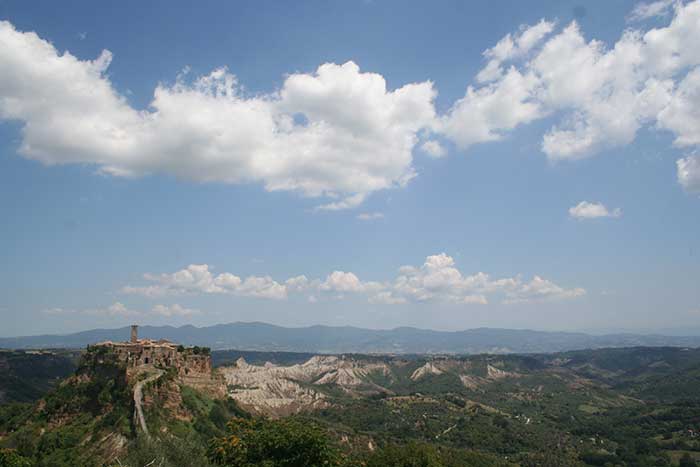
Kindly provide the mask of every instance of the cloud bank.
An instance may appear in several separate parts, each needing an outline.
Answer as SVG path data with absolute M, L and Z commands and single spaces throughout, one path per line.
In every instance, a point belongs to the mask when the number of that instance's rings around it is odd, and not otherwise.
M 519 277 L 495 279 L 483 272 L 466 275 L 456 268 L 452 257 L 442 253 L 427 257 L 422 266 L 402 266 L 396 277 L 385 281 L 363 281 L 356 274 L 346 271 L 333 271 L 324 279 L 310 279 L 302 275 L 279 282 L 268 276 L 250 276 L 244 279 L 229 272 L 213 274 L 207 264 L 191 265 L 179 271 L 157 275 L 145 274 L 144 279 L 150 284 L 124 287 L 121 291 L 126 294 L 136 294 L 151 298 L 192 294 L 220 294 L 278 300 L 283 300 L 295 295 L 305 297 L 312 302 L 322 299 L 337 300 L 353 297 L 365 298 L 371 304 L 398 304 L 432 302 L 440 302 L 458 304 L 487 304 L 491 298 L 506 303 L 518 303 L 570 299 L 585 295 L 586 291 L 581 288 L 565 288 L 536 275 L 528 282 Z
M 411 151 L 418 140 L 417 131 L 433 121 L 435 92 L 431 82 L 409 84 L 390 91 L 380 74 L 362 72 L 355 63 L 320 65 L 314 73 L 289 74 L 280 90 L 255 97 L 244 94 L 235 75 L 222 68 L 189 81 L 184 74 L 172 85 L 158 84 L 148 110 L 134 110 L 112 85 L 106 73 L 113 56 L 108 50 L 92 61 L 82 61 L 67 52 L 60 54 L 51 44 L 32 33 L 19 32 L 5 20 L 0 23 L 0 119 L 24 121 L 21 155 L 50 165 L 76 163 L 95 165 L 101 172 L 117 176 L 139 176 L 159 171 L 197 182 L 260 183 L 269 191 L 293 191 L 305 196 L 338 199 L 337 207 L 355 207 L 374 191 L 405 185 L 414 175 Z
M 390 90 L 381 74 L 362 71 L 355 62 L 321 64 L 314 72 L 288 74 L 279 89 L 257 95 L 246 94 L 235 75 L 224 67 L 195 78 L 184 72 L 173 84 L 157 84 L 148 108 L 135 110 L 109 80 L 108 69 L 113 57 L 107 49 L 95 60 L 82 60 L 55 47 L 35 33 L 18 31 L 7 20 L 0 23 L 0 119 L 23 122 L 20 155 L 47 164 L 87 164 L 106 174 L 125 177 L 161 173 L 196 182 L 255 183 L 270 191 L 291 191 L 306 197 L 325 199 L 318 209 L 335 210 L 357 207 L 374 192 L 404 186 L 416 175 L 412 154 L 417 145 L 429 157 L 444 157 L 447 149 L 432 137 L 442 136 L 464 150 L 475 144 L 500 140 L 517 127 L 551 115 L 558 120 L 542 137 L 541 148 L 550 161 L 576 160 L 632 142 L 643 126 L 671 132 L 677 148 L 692 148 L 700 143 L 700 1 L 673 3 L 662 1 L 637 6 L 630 17 L 637 21 L 674 11 L 666 26 L 646 29 L 627 29 L 610 48 L 599 40 L 586 40 L 576 21 L 562 26 L 543 19 L 532 26 L 522 26 L 482 53 L 487 63 L 447 113 L 437 116 L 433 102 L 437 93 L 431 81 L 406 84 Z M 684 188 L 695 188 L 684 181 L 697 179 L 697 165 L 685 159 L 678 160 L 678 180 Z

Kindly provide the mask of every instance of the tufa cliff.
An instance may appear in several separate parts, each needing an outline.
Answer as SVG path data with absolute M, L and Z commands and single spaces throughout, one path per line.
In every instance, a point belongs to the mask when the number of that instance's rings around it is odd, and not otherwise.
M 118 462 L 126 457 L 134 443 L 155 438 L 177 444 L 178 440 L 202 438 L 201 445 L 206 446 L 206 440 L 224 432 L 226 419 L 240 413 L 234 402 L 227 398 L 225 381 L 212 366 L 209 348 L 185 347 L 163 340 L 138 339 L 135 329 L 129 342 L 102 342 L 87 347 L 75 372 L 31 408 L 3 425 L 5 432 L 0 432 L 0 446 L 16 449 L 19 454 L 35 461 L 37 466 L 99 466 Z

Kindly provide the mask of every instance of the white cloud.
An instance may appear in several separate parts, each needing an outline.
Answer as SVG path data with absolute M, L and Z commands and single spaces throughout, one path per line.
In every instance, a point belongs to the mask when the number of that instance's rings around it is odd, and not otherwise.
M 570 160 L 588 157 L 602 150 L 631 143 L 640 128 L 647 125 L 671 131 L 676 137 L 675 144 L 679 146 L 697 145 L 700 141 L 700 72 L 696 67 L 700 62 L 695 44 L 700 43 L 700 2 L 676 2 L 673 18 L 667 26 L 642 30 L 626 30 L 610 49 L 600 41 L 585 39 L 577 23 L 573 22 L 555 34 L 553 23 L 543 21 L 531 27 L 523 26 L 519 34 L 506 36 L 483 55 L 489 60 L 477 77 L 478 86 L 468 86 L 466 94 L 435 126 L 434 130 L 443 133 L 464 150 L 473 144 L 498 140 L 518 126 L 546 116 L 557 116 L 560 120 L 543 136 L 542 149 L 551 161 Z M 633 17 L 638 18 L 664 14 L 671 2 L 655 2 L 636 7 Z
M 260 277 L 254 276 L 249 276 L 236 288 L 232 291 L 237 295 L 255 297 L 260 298 L 277 299 L 277 300 L 286 298 L 287 291 L 285 286 L 276 282 L 269 276 Z
M 186 268 L 171 274 L 163 274 L 157 275 L 145 274 L 144 279 L 155 284 L 143 286 L 126 286 L 121 289 L 123 293 L 141 295 L 152 298 L 172 295 L 193 294 L 232 294 L 240 296 L 276 299 L 286 299 L 287 291 L 286 286 L 276 282 L 268 276 L 261 277 L 255 276 L 250 276 L 244 279 L 230 273 L 224 273 L 217 275 L 212 274 L 207 264 L 192 264 Z
M 454 104 L 447 114 L 435 126 L 435 131 L 443 133 L 461 148 L 466 149 L 473 144 L 499 140 L 508 131 L 523 123 L 527 123 L 543 116 L 543 111 L 539 103 L 534 98 L 534 92 L 539 83 L 536 77 L 530 73 L 524 75 L 512 66 L 499 81 L 477 88 L 469 86 L 465 96 Z
M 334 271 L 319 285 L 319 290 L 325 292 L 333 292 L 342 293 L 346 292 L 365 293 L 370 293 L 380 290 L 384 287 L 376 282 L 362 282 L 353 272 Z
M 686 147 L 700 144 L 700 67 L 696 67 L 687 74 L 683 80 L 679 83 L 666 107 L 658 114 L 658 127 L 672 131 L 675 136 L 674 145 L 681 147 Z
M 608 218 L 619 218 L 622 214 L 622 210 L 618 208 L 611 210 L 601 203 L 590 202 L 586 201 L 582 201 L 575 206 L 568 209 L 569 214 L 572 218 L 579 219 Z
M 536 276 L 530 281 L 524 281 L 519 277 L 494 279 L 482 272 L 466 275 L 456 268 L 454 258 L 442 253 L 427 257 L 423 265 L 419 267 L 409 266 L 400 267 L 398 276 L 391 280 L 381 281 L 363 281 L 353 272 L 335 270 L 324 279 L 310 279 L 303 275 L 292 277 L 283 282 L 277 282 L 268 277 L 250 277 L 244 280 L 233 274 L 227 272 L 214 276 L 207 265 L 191 265 L 184 269 L 171 274 L 145 275 L 146 279 L 157 284 L 148 286 L 126 287 L 121 290 L 125 293 L 137 293 L 148 297 L 185 294 L 227 294 L 272 299 L 284 299 L 291 295 L 300 295 L 313 303 L 323 298 L 342 299 L 349 297 L 361 297 L 374 304 L 399 304 L 429 302 L 440 302 L 460 304 L 487 304 L 490 296 L 506 303 L 516 303 L 574 298 L 585 294 L 585 290 L 580 288 L 565 289 L 549 280 Z M 158 295 L 152 292 L 153 288 L 158 289 Z
M 466 149 L 473 144 L 499 140 L 509 131 L 522 124 L 528 123 L 546 115 L 547 111 L 537 99 L 537 91 L 541 83 L 539 77 L 526 68 L 520 70 L 512 63 L 504 72 L 504 65 L 516 59 L 524 59 L 548 35 L 553 31 L 554 23 L 542 20 L 534 26 L 522 26 L 516 35 L 508 34 L 493 47 L 484 51 L 484 56 L 489 60 L 487 64 L 477 75 L 477 82 L 484 85 L 480 87 L 468 86 L 465 96 L 456 102 L 449 111 L 435 126 L 435 131 L 443 133 L 461 148 Z
M 672 6 L 676 0 L 659 0 L 651 2 L 643 2 L 636 4 L 634 8 L 627 18 L 627 22 L 633 22 L 642 21 L 650 18 L 667 16 Z
M 447 152 L 445 148 L 437 141 L 433 140 L 430 140 L 425 142 L 421 145 L 421 149 L 429 156 L 435 158 L 440 158 L 446 156 Z
M 303 275 L 300 275 L 286 280 L 284 284 L 288 291 L 293 292 L 301 292 L 306 290 L 310 286 L 310 282 L 307 277 Z
M 488 300 L 487 296 L 503 296 L 503 303 L 517 303 L 575 298 L 585 294 L 585 290 L 580 288 L 566 289 L 536 275 L 530 282 L 523 282 L 519 276 L 511 278 L 492 279 L 488 274 L 481 272 L 465 276 L 455 266 L 454 259 L 444 253 L 437 255 L 429 256 L 421 267 L 405 266 L 400 269 L 400 274 L 391 287 L 389 297 L 397 300 L 424 301 L 440 301 L 458 303 L 487 304 Z
M 24 122 L 20 155 L 49 164 L 87 164 L 114 176 L 140 176 L 151 173 L 167 173 L 187 180 L 261 184 L 268 191 L 292 191 L 307 197 L 324 198 L 317 210 L 337 210 L 358 207 L 374 192 L 404 186 L 416 175 L 411 154 L 416 145 L 433 158 L 446 153 L 438 141 L 424 140 L 430 132 L 447 137 L 463 150 L 472 145 L 501 139 L 518 126 L 549 116 L 558 120 L 543 136 L 541 147 L 551 161 L 580 159 L 604 150 L 632 142 L 641 127 L 654 127 L 672 132 L 679 147 L 700 145 L 700 55 L 695 44 L 700 43 L 700 1 L 674 3 L 672 19 L 664 27 L 626 30 L 610 48 L 599 40 L 587 40 L 575 21 L 558 29 L 553 22 L 542 20 L 508 35 L 483 53 L 486 63 L 466 92 L 444 115 L 436 116 L 433 103 L 436 93 L 431 82 L 412 83 L 390 90 L 381 74 L 362 72 L 354 62 L 322 64 L 311 73 L 293 73 L 285 77 L 279 89 L 257 95 L 248 95 L 233 74 L 222 68 L 191 80 L 185 71 L 172 85 L 158 84 L 147 110 L 134 109 L 113 86 L 106 73 L 113 56 L 108 50 L 92 61 L 80 60 L 67 52 L 61 53 L 34 33 L 19 32 L 7 20 L 0 23 L 0 119 Z M 637 6 L 629 18 L 638 19 L 661 15 L 670 9 L 670 1 L 658 1 Z
M 503 62 L 509 61 L 524 56 L 538 44 L 545 37 L 552 32 L 555 23 L 546 21 L 543 18 L 540 22 L 532 26 L 522 25 L 519 32 L 514 36 L 509 33 L 492 48 L 486 50 L 483 54 L 489 60 L 487 64 L 477 75 L 477 81 L 481 83 L 490 82 L 502 77 L 503 73 L 501 66 Z
M 600 41 L 586 42 L 577 24 L 573 23 L 559 34 L 549 40 L 531 63 L 532 69 L 539 79 L 541 87 L 538 91 L 538 99 L 544 107 L 553 111 L 564 112 L 564 118 L 547 132 L 543 138 L 542 149 L 551 160 L 577 159 L 590 156 L 603 149 L 627 144 L 633 141 L 640 126 L 649 121 L 661 110 L 668 100 L 672 82 L 654 76 L 644 63 L 644 45 L 640 34 L 632 31 L 625 33 L 611 50 L 606 50 Z
M 361 213 L 356 216 L 358 220 L 369 221 L 376 220 L 384 218 L 384 214 L 380 212 L 373 212 L 371 213 Z
M 358 206 L 363 203 L 366 197 L 367 196 L 363 193 L 353 195 L 349 196 L 339 201 L 334 202 L 321 205 L 316 207 L 316 211 L 336 211 L 354 208 Z
M 565 289 L 548 280 L 535 276 L 530 282 L 521 284 L 513 291 L 506 291 L 507 298 L 504 302 L 510 304 L 536 301 L 555 300 L 570 299 L 580 297 L 585 295 L 586 291 L 582 288 Z
M 200 310 L 195 309 L 191 309 L 183 307 L 179 304 L 167 305 L 158 304 L 153 307 L 151 313 L 166 317 L 180 316 L 189 316 L 200 313 Z
M 700 156 L 696 155 L 680 159 L 677 162 L 677 175 L 678 181 L 685 190 L 690 193 L 700 193 Z
M 340 199 L 325 206 L 326 210 L 358 206 L 372 192 L 405 185 L 415 174 L 412 164 L 412 150 L 418 142 L 418 131 L 430 124 L 435 117 L 433 103 L 435 93 L 431 82 L 408 84 L 391 91 L 380 74 L 362 72 L 354 62 L 321 64 L 314 73 L 294 73 L 286 77 L 280 90 L 253 96 L 245 94 L 235 75 L 222 68 L 195 79 L 188 79 L 187 69 L 173 85 L 158 84 L 147 110 L 134 109 L 114 88 L 106 73 L 113 55 L 106 50 L 95 61 L 82 61 L 67 52 L 61 53 L 34 33 L 19 32 L 8 21 L 1 21 L 0 34 L 0 119 L 23 121 L 21 155 L 48 164 L 87 164 L 96 166 L 100 172 L 117 176 L 139 176 L 160 171 L 183 179 L 232 183 L 261 183 L 268 191 L 296 191 L 304 196 Z

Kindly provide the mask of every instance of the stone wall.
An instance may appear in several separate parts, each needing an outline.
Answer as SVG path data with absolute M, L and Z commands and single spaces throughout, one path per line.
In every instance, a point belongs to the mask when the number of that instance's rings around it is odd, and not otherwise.
M 226 397 L 224 378 L 212 371 L 212 363 L 210 354 L 196 353 L 194 348 L 187 348 L 165 341 L 140 340 L 135 343 L 129 342 L 105 342 L 96 345 L 108 347 L 126 367 L 128 380 L 132 380 L 150 368 L 175 369 L 177 374 L 177 379 L 183 384 L 205 392 L 214 397 Z

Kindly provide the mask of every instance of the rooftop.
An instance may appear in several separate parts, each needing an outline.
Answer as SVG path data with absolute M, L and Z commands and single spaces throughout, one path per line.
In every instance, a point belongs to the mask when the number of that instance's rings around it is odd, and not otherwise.
M 129 341 L 119 342 L 109 341 L 105 341 L 95 344 L 98 345 L 120 347 L 132 347 L 136 346 L 141 347 L 152 347 L 173 348 L 177 348 L 177 344 L 165 339 L 156 340 L 150 339 L 139 339 L 134 342 Z

